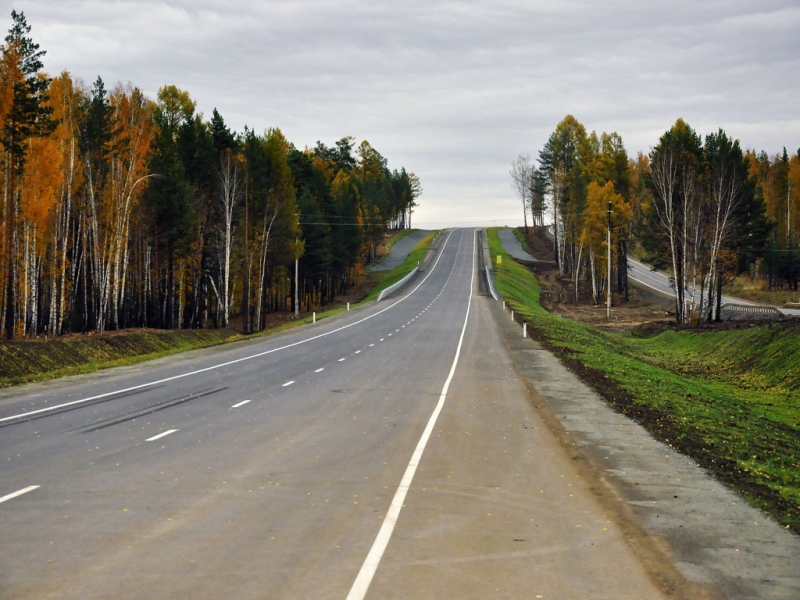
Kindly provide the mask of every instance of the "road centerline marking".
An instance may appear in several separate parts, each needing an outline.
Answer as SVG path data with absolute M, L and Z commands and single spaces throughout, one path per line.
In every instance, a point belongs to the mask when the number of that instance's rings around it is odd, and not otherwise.
M 468 322 L 475 276 L 475 265 L 477 244 L 474 244 L 472 261 L 473 267 L 469 290 L 468 305 L 454 359 L 437 404 L 413 453 L 406 470 L 396 491 L 377 536 L 347 596 L 347 600 L 364 600 L 369 587 L 392 535 L 408 492 L 423 454 L 446 400 L 448 390 L 455 373 L 463 343 Z
M 231 406 L 231 408 L 238 408 L 247 404 L 251 402 L 251 400 L 245 400 Z
M 180 431 L 177 429 L 171 429 L 154 436 L 145 440 L 146 441 L 148 442 L 155 441 L 178 431 Z
M 23 495 L 30 492 L 36 490 L 42 486 L 36 485 L 32 485 L 27 487 L 6 495 L 0 498 L 0 503 L 3 503 L 7 501 Z

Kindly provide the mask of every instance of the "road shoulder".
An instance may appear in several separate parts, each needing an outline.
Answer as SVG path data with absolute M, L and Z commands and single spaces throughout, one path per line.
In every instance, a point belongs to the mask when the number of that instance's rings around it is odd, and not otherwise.
M 493 305 L 493 315 L 516 368 L 529 390 L 532 403 L 559 439 L 567 452 L 592 483 L 594 491 L 627 533 L 629 542 L 653 577 L 674 597 L 696 597 L 700 590 L 706 590 L 709 597 L 731 598 L 800 598 L 800 541 L 711 477 L 691 460 L 652 438 L 643 428 L 623 415 L 617 413 L 554 357 L 529 338 L 523 339 L 519 325 L 511 321 L 499 301 Z

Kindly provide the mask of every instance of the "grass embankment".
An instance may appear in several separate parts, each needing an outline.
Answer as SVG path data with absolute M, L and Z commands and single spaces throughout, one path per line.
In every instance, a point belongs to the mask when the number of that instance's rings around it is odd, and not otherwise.
M 773 515 L 783 526 L 800 534 L 800 365 L 800 328 L 768 325 L 736 330 L 696 332 L 667 330 L 653 335 L 608 333 L 549 313 L 539 305 L 539 285 L 534 275 L 504 252 L 495 229 L 489 229 L 488 239 L 494 265 L 496 254 L 504 255 L 495 272 L 498 291 L 515 311 L 528 320 L 537 338 L 586 379 L 617 409 L 642 423 L 658 438 L 691 457 L 745 497 L 753 505 Z
M 28 340 L 4 341 L 0 343 L 0 387 L 45 380 L 95 371 L 99 369 L 128 365 L 190 350 L 212 346 L 240 339 L 244 336 L 221 330 L 197 330 L 161 331 L 147 330 L 46 340 Z
M 43 340 L 0 341 L 0 387 L 4 387 L 91 372 L 101 369 L 130 365 L 170 355 L 253 337 L 226 330 L 210 330 L 197 330 L 163 331 L 157 330 L 119 332 Z M 376 285 L 359 304 L 374 300 L 379 292 L 393 284 L 412 271 L 425 254 L 437 232 L 432 232 L 419 242 L 403 264 L 390 271 L 381 273 Z M 313 317 L 310 315 L 254 335 L 265 335 L 311 322 Z M 317 320 L 343 312 L 347 307 L 342 307 L 316 314 Z

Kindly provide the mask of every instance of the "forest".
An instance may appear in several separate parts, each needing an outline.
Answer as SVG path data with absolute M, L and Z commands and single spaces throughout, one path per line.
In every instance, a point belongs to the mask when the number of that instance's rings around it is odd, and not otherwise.
M 370 143 L 345 136 L 330 147 L 318 141 L 314 148 L 297 149 L 279 130 L 232 132 L 216 109 L 207 121 L 187 91 L 165 84 L 153 100 L 131 84 L 108 88 L 99 76 L 90 88 L 66 72 L 51 78 L 44 72 L 44 51 L 34 42 L 24 14 L 11 11 L 12 25 L 0 50 L 0 129 L 2 196 L 0 214 L 0 324 L 5 337 L 51 335 L 135 327 L 172 328 L 228 327 L 235 316 L 246 334 L 264 329 L 268 313 L 291 310 L 296 299 L 305 310 L 326 305 L 357 282 L 388 228 L 407 228 L 422 190 L 419 178 L 404 169 L 389 170 L 387 160 Z
M 552 223 L 553 256 L 562 277 L 570 278 L 576 291 L 588 288 L 595 303 L 602 299 L 609 283 L 620 299 L 628 300 L 627 261 L 631 249 L 652 265 L 667 270 L 673 278 L 676 320 L 680 323 L 719 321 L 722 287 L 740 274 L 763 280 L 769 289 L 797 290 L 800 277 L 800 244 L 797 233 L 800 218 L 793 202 L 800 189 L 800 150 L 790 156 L 786 150 L 775 156 L 744 149 L 722 129 L 702 136 L 681 118 L 663 134 L 648 154 L 629 157 L 619 134 L 589 132 L 574 116 L 568 115 L 556 126 L 534 163 L 529 156 L 520 156 L 510 165 L 511 184 L 523 206 L 525 228 L 529 218 L 534 227 Z M 610 228 L 612 267 L 609 275 L 606 261 Z

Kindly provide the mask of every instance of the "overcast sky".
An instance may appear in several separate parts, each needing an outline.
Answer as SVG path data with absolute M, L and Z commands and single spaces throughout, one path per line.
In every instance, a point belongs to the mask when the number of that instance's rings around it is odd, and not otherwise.
M 558 122 L 571 113 L 590 130 L 619 132 L 631 157 L 648 150 L 679 116 L 703 135 L 721 127 L 747 147 L 774 153 L 800 148 L 800 6 L 797 0 L 673 0 L 657 3 L 638 0 L 423 2 L 201 0 L 181 1 L 0 0 L 8 30 L 11 8 L 24 11 L 36 42 L 46 51 L 45 70 L 53 75 L 65 70 L 90 85 L 99 74 L 109 87 L 128 80 L 154 98 L 160 85 L 173 84 L 188 91 L 208 118 L 215 106 L 233 129 L 278 127 L 297 147 L 312 146 L 319 140 L 329 145 L 347 134 L 368 141 L 389 160 L 389 168 L 404 167 L 418 175 L 424 188 L 412 225 L 424 227 L 521 223 L 521 206 L 510 189 L 509 163 L 521 153 L 535 157 Z

